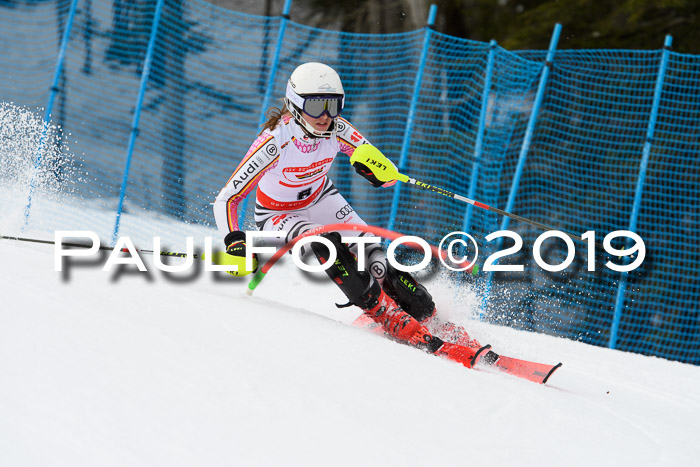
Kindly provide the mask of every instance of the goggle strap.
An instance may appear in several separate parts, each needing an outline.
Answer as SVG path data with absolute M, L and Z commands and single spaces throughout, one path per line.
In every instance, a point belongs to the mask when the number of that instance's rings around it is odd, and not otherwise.
M 288 80 L 286 91 L 286 97 L 295 105 L 301 109 L 303 109 L 304 98 L 298 95 L 293 89 L 290 82 Z

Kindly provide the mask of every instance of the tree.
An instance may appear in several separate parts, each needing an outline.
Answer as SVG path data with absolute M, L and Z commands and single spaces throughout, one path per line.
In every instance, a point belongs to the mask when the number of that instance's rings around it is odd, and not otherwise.
M 674 37 L 674 51 L 686 53 L 700 53 L 700 3 L 695 0 L 455 0 L 392 0 L 381 2 L 362 0 L 351 2 L 329 2 L 322 0 L 294 0 L 297 6 L 294 20 L 314 27 L 360 33 L 396 33 L 417 29 L 425 25 L 430 4 L 435 3 L 438 8 L 436 30 L 449 35 L 486 42 L 493 39 L 507 49 L 547 49 L 555 23 L 561 23 L 563 27 L 559 48 L 634 49 L 661 49 L 666 33 Z
M 674 36 L 674 51 L 689 53 L 700 53 L 700 31 L 698 27 L 698 18 L 700 14 L 700 3 L 693 0 L 605 0 L 601 1 L 581 0 L 571 0 L 564 2 L 554 0 L 535 2 L 518 15 L 519 20 L 501 43 L 507 48 L 546 48 L 550 37 L 553 24 L 559 22 L 563 27 L 560 48 L 571 48 L 658 49 L 662 47 L 665 34 Z

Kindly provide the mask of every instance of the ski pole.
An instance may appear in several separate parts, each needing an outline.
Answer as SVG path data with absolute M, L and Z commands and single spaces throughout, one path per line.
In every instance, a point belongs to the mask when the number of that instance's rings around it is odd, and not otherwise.
M 205 254 L 192 253 L 191 255 L 187 253 L 162 251 L 158 252 L 146 249 L 136 249 L 137 252 L 170 257 L 176 257 L 185 258 L 189 256 L 195 259 L 205 260 Z M 44 244 L 55 245 L 56 241 L 23 237 L 0 235 L 0 240 L 9 240 Z M 230 257 L 226 252 L 214 251 L 212 255 L 211 261 L 216 264 L 223 266 L 230 266 L 236 263 L 229 261 Z M 78 248 L 91 248 L 91 245 L 82 243 L 62 242 L 62 246 Z M 97 249 L 102 250 L 112 251 L 116 249 L 109 246 L 99 245 Z M 128 248 L 121 248 L 119 252 L 129 252 Z
M 399 172 L 392 162 L 376 148 L 368 144 L 364 144 L 355 149 L 350 159 L 351 164 L 360 163 L 367 167 L 379 181 L 386 182 L 395 180 L 414 185 L 441 195 L 461 201 L 486 210 L 491 211 L 503 216 L 538 227 L 544 230 L 558 230 L 539 222 L 516 215 L 488 205 L 455 193 L 443 188 L 417 180 Z M 561 231 L 574 240 L 586 243 L 588 242 L 580 236 L 565 231 Z M 602 250 L 604 246 L 596 241 L 594 244 Z
M 46 240 L 31 238 L 12 236 L 0 235 L 0 239 L 44 244 L 55 245 L 56 242 L 52 240 Z M 157 254 L 161 256 L 182 257 L 188 257 L 188 253 L 172 252 L 156 252 L 152 250 L 142 249 L 137 249 L 138 252 L 144 253 Z M 63 246 L 78 248 L 91 248 L 91 246 L 83 243 L 62 242 Z M 101 250 L 113 251 L 115 248 L 107 246 L 100 245 L 97 247 Z M 128 248 L 122 248 L 120 252 L 128 252 Z M 192 258 L 198 258 L 198 254 L 192 254 Z

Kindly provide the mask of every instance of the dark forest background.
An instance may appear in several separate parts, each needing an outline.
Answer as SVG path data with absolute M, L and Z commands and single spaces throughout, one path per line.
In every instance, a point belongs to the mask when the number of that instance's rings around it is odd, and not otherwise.
M 306 25 L 326 29 L 363 33 L 393 33 L 410 31 L 425 26 L 430 4 L 436 4 L 438 8 L 435 30 L 453 36 L 486 42 L 494 38 L 501 46 L 511 50 L 547 49 L 555 23 L 562 23 L 563 29 L 558 49 L 657 49 L 662 48 L 665 34 L 673 35 L 673 50 L 677 52 L 700 54 L 700 0 L 345 0 L 292 0 L 291 20 Z M 254 14 L 278 16 L 282 13 L 284 0 L 209 0 L 213 3 L 235 10 Z

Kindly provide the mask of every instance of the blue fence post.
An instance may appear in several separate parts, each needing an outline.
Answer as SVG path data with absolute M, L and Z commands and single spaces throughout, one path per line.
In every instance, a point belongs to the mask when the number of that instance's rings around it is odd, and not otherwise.
M 77 9 L 78 0 L 73 0 L 71 4 L 59 50 L 56 67 L 44 119 L 42 134 L 34 163 L 33 173 L 30 181 L 28 197 L 24 212 L 24 228 L 28 226 L 33 194 L 35 187 L 35 180 L 36 174 L 42 162 L 44 148 L 47 136 L 47 132 L 50 122 L 55 98 L 59 90 L 59 85 L 65 59 L 66 50 L 75 16 Z
M 628 230 L 634 232 L 637 224 L 645 181 L 649 158 L 654 135 L 665 75 L 667 70 L 669 53 L 672 43 L 672 36 L 666 35 L 655 86 L 653 100 L 639 171 L 634 200 L 630 218 Z M 609 348 L 615 349 L 617 344 L 619 328 L 622 312 L 624 306 L 627 280 L 628 273 L 620 273 L 621 277 L 619 281 L 609 341 Z M 629 262 L 629 257 L 625 256 L 625 262 Z M 625 248 L 630 248 L 628 243 Z
M 128 178 L 135 142 L 139 132 L 139 123 L 143 100 L 150 72 L 152 60 L 163 4 L 163 0 L 158 0 L 154 15 L 149 42 L 142 72 L 140 86 L 138 94 L 126 156 L 126 161 L 116 214 L 115 224 L 111 244 L 113 247 L 116 242 L 120 225 L 120 220 L 123 209 L 123 204 L 128 183 Z
M 399 171 L 403 172 L 406 168 L 411 135 L 413 128 L 414 118 L 422 83 L 423 74 L 431 37 L 437 12 L 437 5 L 433 4 L 430 7 L 423 45 L 421 54 L 412 97 L 407 117 L 407 121 L 398 164 Z M 394 188 L 391 211 L 387 226 L 388 230 L 393 230 L 397 214 L 401 191 L 401 183 L 397 183 Z
M 270 72 L 263 101 L 259 123 L 259 126 L 265 123 L 266 119 L 265 113 L 270 105 L 270 102 L 274 87 L 276 76 L 279 66 L 280 54 L 288 21 L 290 18 L 290 12 L 292 0 L 285 0 L 280 26 L 277 39 L 275 52 L 272 60 Z
M 483 141 L 485 132 L 486 120 L 493 68 L 494 57 L 497 44 L 495 40 L 491 40 L 488 55 L 487 64 L 484 81 L 484 87 L 482 95 L 478 129 L 474 153 L 474 160 L 471 177 L 467 197 L 471 199 L 475 198 L 477 184 L 483 150 Z M 465 215 L 462 230 L 468 233 L 471 226 L 471 220 L 473 212 L 473 204 L 468 204 Z
M 553 62 L 555 52 L 561 32 L 561 24 L 557 23 L 555 26 L 539 83 L 532 109 L 526 129 L 511 187 L 507 204 L 504 210 L 508 212 L 512 212 L 524 166 L 530 148 L 539 111 L 545 94 L 551 66 Z M 480 318 L 483 319 L 487 307 L 493 279 L 493 271 L 489 271 L 481 307 Z M 510 217 L 503 217 L 500 228 L 500 230 L 507 230 L 509 223 Z M 498 238 L 496 250 L 500 250 L 502 245 L 502 238 Z
M 290 20 L 290 12 L 292 0 L 285 0 L 282 16 L 280 23 L 275 52 L 272 60 L 268 82 L 266 88 L 261 111 L 261 115 L 259 121 L 258 128 L 266 122 L 266 112 L 269 106 L 274 87 L 277 72 L 279 67 L 280 53 L 288 21 Z M 238 211 L 238 216 L 239 226 L 243 226 L 245 218 L 248 202 L 248 196 L 242 202 Z

